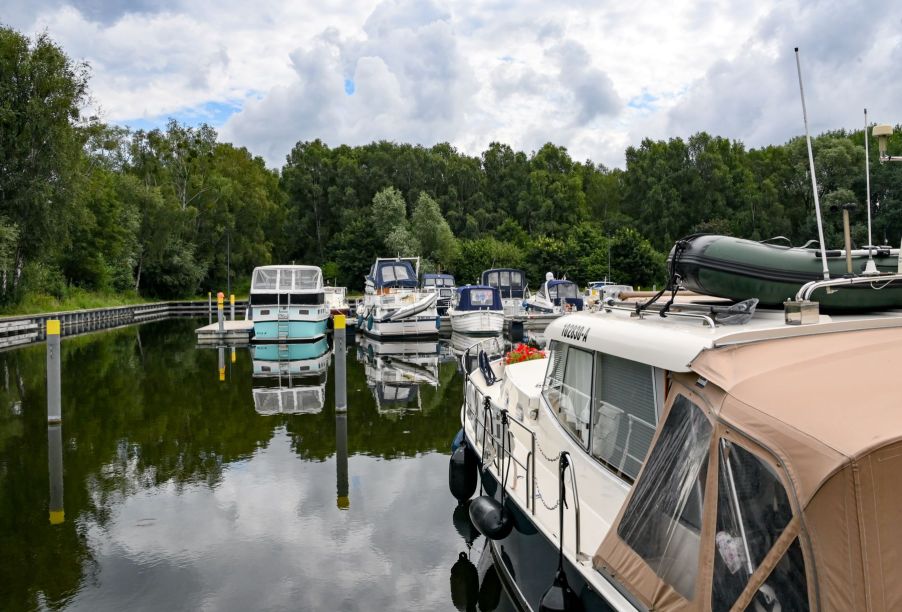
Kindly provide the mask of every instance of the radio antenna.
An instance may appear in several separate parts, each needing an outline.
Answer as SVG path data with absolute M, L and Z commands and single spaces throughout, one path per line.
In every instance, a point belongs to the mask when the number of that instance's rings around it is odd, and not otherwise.
M 817 223 L 819 241 L 821 253 L 823 276 L 825 280 L 829 280 L 830 276 L 827 261 L 822 219 L 821 214 L 815 171 L 811 141 L 809 131 L 800 64 L 799 57 L 799 50 L 796 46 L 795 53 L 803 114 L 803 118 L 805 129 L 810 171 Z

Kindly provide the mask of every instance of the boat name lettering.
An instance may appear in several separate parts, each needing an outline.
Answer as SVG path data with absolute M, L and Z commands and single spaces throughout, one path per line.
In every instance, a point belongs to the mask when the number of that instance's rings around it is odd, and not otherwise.
M 566 324 L 563 328 L 562 336 L 565 338 L 577 340 L 583 342 L 587 341 L 589 330 L 588 326 L 572 324 Z

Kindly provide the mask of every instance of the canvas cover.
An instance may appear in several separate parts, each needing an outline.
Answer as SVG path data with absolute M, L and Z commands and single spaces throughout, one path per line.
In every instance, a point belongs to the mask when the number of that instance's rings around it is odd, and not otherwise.
M 476 285 L 469 285 L 457 288 L 458 299 L 455 309 L 462 311 L 497 310 L 503 310 L 503 305 L 501 300 L 500 291 L 495 287 Z
M 388 288 L 416 288 L 418 284 L 417 277 L 412 264 L 406 260 L 379 260 L 374 265 L 371 275 L 368 277 L 377 289 Z
M 748 567 L 745 584 L 731 608 L 735 610 L 754 609 L 754 599 L 779 578 L 796 580 L 799 600 L 788 607 L 804 605 L 813 610 L 902 610 L 902 462 L 902 385 L 894 371 L 902 361 L 902 329 L 886 329 L 817 335 L 719 348 L 703 352 L 692 365 L 697 374 L 675 375 L 664 420 L 671 414 L 675 397 L 690 397 L 710 419 L 712 430 L 707 468 L 704 478 L 704 511 L 698 525 L 699 543 L 687 557 L 672 529 L 664 558 L 697 558 L 697 566 L 682 561 L 683 574 L 688 567 L 694 584 L 688 585 L 680 572 L 669 574 L 665 563 L 654 556 L 638 554 L 628 532 L 630 506 L 643 480 L 657 478 L 665 483 L 653 462 L 663 428 L 659 428 L 649 458 L 614 526 L 599 547 L 594 562 L 597 570 L 625 586 L 643 605 L 656 610 L 718 610 L 716 572 L 723 572 L 723 558 L 717 513 L 728 507 L 717 499 L 717 479 L 727 471 L 716 463 L 720 447 L 734 442 L 768 470 L 786 491 L 786 508 L 791 508 L 768 552 Z M 671 462 L 686 462 L 686 447 L 666 458 Z
M 487 270 L 482 273 L 481 280 L 481 285 L 493 286 L 499 289 L 503 298 L 521 298 L 525 297 L 526 282 L 526 275 L 522 270 L 505 268 Z

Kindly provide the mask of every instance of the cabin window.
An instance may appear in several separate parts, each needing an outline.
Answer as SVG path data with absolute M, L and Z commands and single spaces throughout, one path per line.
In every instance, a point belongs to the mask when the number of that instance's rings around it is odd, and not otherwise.
M 764 559 L 791 520 L 792 511 L 786 491 L 774 469 L 765 461 L 729 440 L 720 439 L 718 453 L 719 466 L 717 519 L 712 592 L 712 610 L 729 610 L 741 594 L 751 576 Z M 789 550 L 756 595 L 763 602 L 776 598 L 783 609 L 808 610 L 804 565 L 800 549 L 796 541 L 798 555 Z
M 684 396 L 679 394 L 673 404 L 641 477 L 637 482 L 618 528 L 618 534 L 650 567 L 659 577 L 687 599 L 691 600 L 695 591 L 700 543 L 700 531 L 692 525 L 692 517 L 698 515 L 694 499 L 704 499 L 705 475 L 707 471 L 708 449 L 713 428 L 700 408 Z
M 486 306 L 491 307 L 493 304 L 493 291 L 486 289 L 475 289 L 470 291 L 470 301 L 473 306 Z
M 565 283 L 557 286 L 558 296 L 564 298 L 577 298 L 577 286 L 573 283 Z
M 255 273 L 253 282 L 254 290 L 276 290 L 277 275 L 277 271 L 273 269 L 258 269 Z
M 511 276 L 509 271 L 501 271 L 500 274 L 500 285 L 504 287 L 510 287 L 511 281 Z
M 520 272 L 512 271 L 510 274 L 511 282 L 511 286 L 516 287 L 521 287 L 523 284 L 522 275 Z
M 593 362 L 592 353 L 558 342 L 553 342 L 543 394 L 562 426 L 566 429 L 581 443 L 584 448 L 588 446 L 590 409 L 592 386 Z
M 293 288 L 293 270 L 283 270 L 285 269 L 279 271 L 279 291 L 291 291 Z
M 426 287 L 431 287 L 436 286 L 436 280 L 431 278 L 427 278 L 426 280 L 425 278 L 423 285 Z
M 591 450 L 593 456 L 631 482 L 637 477 L 651 443 L 657 424 L 654 369 L 649 365 L 603 353 L 595 353 L 595 395 L 593 404 Z
M 319 284 L 318 281 L 320 274 L 319 270 L 311 269 L 300 269 L 295 271 L 295 289 L 304 290 L 316 289 Z

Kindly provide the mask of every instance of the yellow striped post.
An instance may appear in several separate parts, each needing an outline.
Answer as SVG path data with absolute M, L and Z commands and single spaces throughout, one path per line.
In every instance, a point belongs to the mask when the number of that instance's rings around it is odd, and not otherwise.
M 52 319 L 46 321 L 46 343 L 47 347 L 46 368 L 47 392 L 47 408 L 48 422 L 57 423 L 61 421 L 61 346 L 60 337 L 61 329 L 60 320 Z

